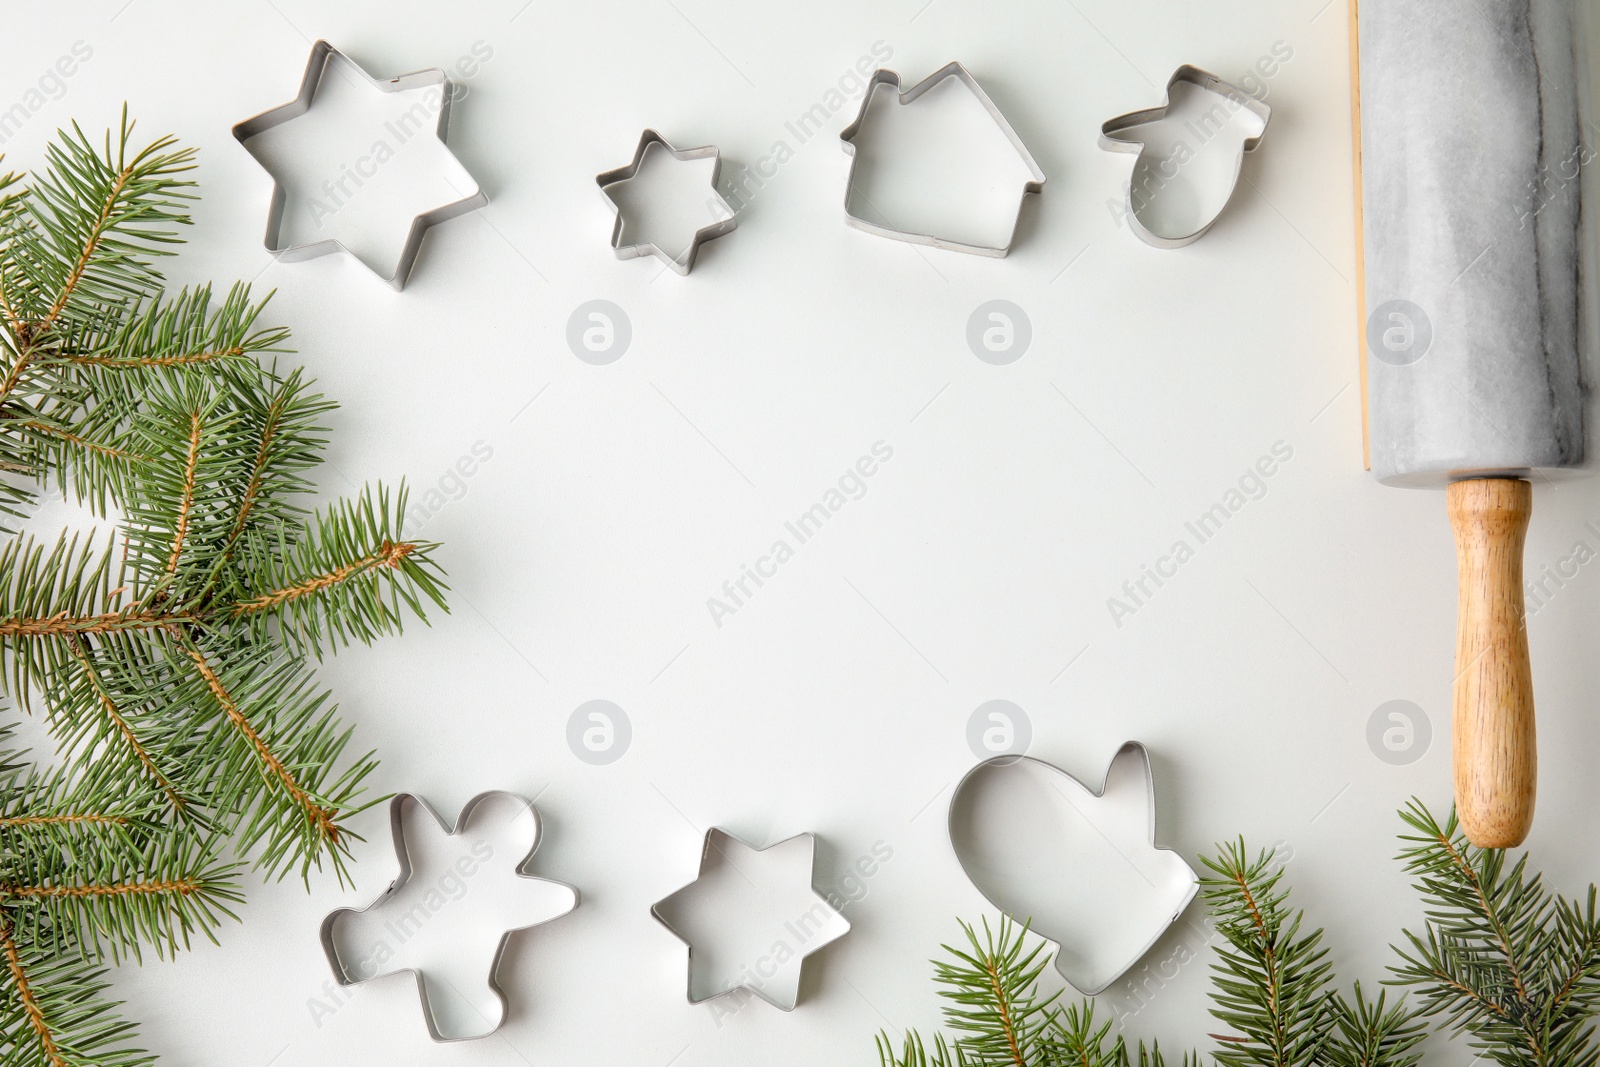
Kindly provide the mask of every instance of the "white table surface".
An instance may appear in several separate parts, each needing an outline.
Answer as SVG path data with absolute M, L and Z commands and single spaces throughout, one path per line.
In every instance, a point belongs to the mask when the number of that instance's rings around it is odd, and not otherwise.
M 1320 0 L 816 3 L 782 8 L 711 0 L 433 4 L 106 0 L 88 5 L 16 4 L 0 47 L 0 108 L 19 100 L 80 40 L 93 55 L 4 142 L 8 165 L 32 167 L 57 124 L 107 125 L 125 99 L 144 129 L 200 146 L 204 197 L 174 282 L 258 277 L 304 362 L 342 406 L 322 484 L 332 494 L 378 478 L 432 488 L 480 441 L 493 453 L 424 527 L 450 572 L 452 615 L 334 659 L 322 672 L 362 745 L 382 755 L 379 789 L 421 791 L 444 813 L 489 787 L 538 795 L 547 830 L 538 870 L 582 888 L 577 913 L 514 942 L 505 977 L 514 1013 L 498 1037 L 447 1047 L 429 1045 L 406 980 L 363 987 L 329 1019 L 309 1009 L 328 976 L 315 931 L 329 909 L 368 902 L 394 872 L 381 814 L 363 816 L 356 890 L 250 881 L 244 922 L 176 961 L 119 970 L 114 987 L 165 1064 L 553 1063 L 874 1063 L 873 1032 L 936 1022 L 928 957 L 987 907 L 953 859 L 943 826 L 948 790 L 973 761 L 966 723 L 981 702 L 1010 699 L 1030 716 L 1033 753 L 1094 781 L 1124 739 L 1152 746 L 1164 843 L 1192 859 L 1225 838 L 1290 845 L 1295 901 L 1323 926 L 1343 982 L 1374 983 L 1419 906 L 1394 858 L 1397 807 L 1415 793 L 1441 812 L 1449 805 L 1448 703 L 1454 640 L 1454 554 L 1441 495 L 1382 488 L 1361 470 L 1346 9 Z M 845 228 L 839 207 L 849 161 L 834 140 L 855 106 L 797 149 L 688 278 L 613 259 L 595 173 L 625 163 L 643 126 L 753 164 L 879 40 L 910 80 L 958 57 L 981 79 L 1050 177 L 1004 261 L 913 248 Z M 492 49 L 453 116 L 450 147 L 491 196 L 489 208 L 435 228 L 403 294 L 343 256 L 275 265 L 260 244 L 270 179 L 229 134 L 232 123 L 291 98 L 313 38 L 328 37 L 378 76 L 453 63 L 481 41 Z M 894 853 L 847 911 L 855 929 L 817 958 L 792 1016 L 758 1004 L 726 1020 L 683 1003 L 683 952 L 649 917 L 649 904 L 693 877 L 703 827 L 715 824 L 759 842 L 816 830 L 823 882 L 884 841 Z M 1143 246 L 1110 213 L 1132 160 L 1096 148 L 1100 121 L 1157 102 L 1168 74 L 1185 61 L 1237 79 L 1281 41 L 1294 53 L 1269 82 L 1273 124 L 1228 215 L 1201 243 L 1174 253 Z M 1542 740 L 1539 816 L 1529 843 L 1554 887 L 1580 892 L 1600 860 L 1595 567 L 1583 566 L 1530 621 Z M 1207 956 L 1174 966 L 1187 929 L 1157 945 L 1140 994 L 1124 979 L 1100 998 L 1134 1036 L 1203 1045 Z M 705 603 L 879 440 L 894 457 L 747 605 L 715 625 Z M 1115 624 L 1106 604 L 1279 441 L 1293 458 L 1137 612 Z M 1539 488 L 1527 555 L 1531 572 L 1599 542 L 1600 482 Z M 999 297 L 1026 310 L 1032 348 L 1007 367 L 980 362 L 965 342 L 972 309 Z M 567 349 L 568 315 L 594 298 L 625 308 L 634 338 L 620 361 L 593 367 Z M 625 708 L 634 736 L 622 759 L 593 767 L 567 748 L 567 716 L 593 698 Z M 1433 745 L 1409 766 L 1381 761 L 1367 744 L 1368 716 L 1393 699 L 1413 700 L 1432 722 Z M 1440 1048 L 1434 1063 L 1468 1063 L 1464 1048 Z

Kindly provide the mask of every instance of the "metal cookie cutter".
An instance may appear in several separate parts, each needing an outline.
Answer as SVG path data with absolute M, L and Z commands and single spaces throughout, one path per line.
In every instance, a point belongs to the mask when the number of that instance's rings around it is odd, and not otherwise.
M 415 979 L 427 1028 L 433 1041 L 444 1043 L 478 1039 L 497 1031 L 508 1013 L 508 1001 L 499 981 L 499 969 L 512 934 L 569 914 L 580 903 L 577 887 L 533 875 L 527 871 L 542 838 L 542 825 L 537 809 L 526 798 L 501 790 L 490 790 L 473 797 L 463 807 L 454 825 L 447 823 L 424 798 L 414 794 L 402 793 L 394 795 L 389 804 L 390 825 L 399 866 L 399 873 L 382 895 L 364 908 L 339 908 L 327 915 L 320 926 L 320 938 L 323 950 L 338 983 L 346 987 L 408 971 Z M 334 935 L 334 927 L 343 915 L 369 912 L 382 907 L 410 880 L 413 871 L 405 839 L 402 809 L 407 801 L 415 802 L 446 833 L 452 836 L 459 834 L 478 806 L 489 798 L 504 796 L 524 806 L 533 819 L 532 844 L 515 869 L 516 877 L 560 886 L 571 892 L 571 905 L 550 919 L 506 931 L 497 945 L 489 967 L 488 986 L 501 1005 L 501 1019 L 486 1033 L 456 1037 L 446 1036 L 440 1031 L 421 970 L 405 968 L 364 977 L 356 974 L 339 950 Z
M 393 93 L 436 86 L 441 92 L 435 134 L 442 145 L 446 141 L 452 86 L 443 69 L 430 68 L 382 80 L 371 77 L 356 63 L 324 39 L 315 42 L 296 99 L 233 125 L 233 137 L 249 151 L 248 141 L 263 132 L 307 113 L 328 70 L 336 64 L 354 73 L 359 79 L 378 91 Z M 415 216 L 395 268 L 385 279 L 397 290 L 403 289 L 420 248 L 425 231 L 436 224 L 485 206 L 489 199 L 475 180 L 467 196 Z M 282 244 L 282 225 L 286 193 L 275 177 L 264 242 L 269 252 L 286 262 L 302 261 L 334 252 L 350 252 L 340 240 L 330 239 L 293 245 Z
M 690 274 L 702 244 L 732 232 L 737 226 L 736 213 L 717 189 L 721 163 L 719 150 L 714 145 L 678 150 L 656 131 L 648 128 L 643 131 L 634 156 L 629 164 L 597 175 L 596 182 L 616 216 L 611 238 L 611 245 L 619 261 L 650 255 L 656 256 L 680 275 Z M 623 244 L 625 221 L 621 208 L 609 191 L 611 187 L 632 180 L 637 176 L 647 152 L 653 145 L 658 145 L 678 161 L 684 162 L 709 158 L 713 161 L 710 178 L 711 194 L 727 213 L 694 233 L 685 251 L 676 256 L 669 254 L 653 242 Z
M 800 975 L 805 958 L 848 933 L 851 927 L 849 921 L 829 903 L 815 882 L 814 863 L 816 836 L 812 833 L 801 833 L 759 850 L 717 826 L 706 831 L 696 879 L 651 906 L 651 915 L 688 948 L 689 961 L 688 1002 L 692 1005 L 716 999 L 744 989 L 782 1011 L 791 1011 L 797 1006 Z M 694 967 L 694 945 L 668 917 L 664 907 L 682 895 L 691 893 L 706 873 L 713 855 L 725 855 L 730 848 L 753 854 L 782 848 L 802 840 L 812 859 L 810 889 L 816 900 L 806 914 L 786 924 L 786 936 L 794 936 L 803 943 L 793 948 L 784 943 L 799 960 L 790 988 L 769 991 L 768 985 L 777 983 L 743 981 L 708 995 L 696 997 L 693 983 Z M 822 926 L 833 918 L 843 927 L 828 935 Z M 816 916 L 818 909 L 823 909 L 820 921 Z
M 1198 875 L 1176 851 L 1155 846 L 1156 805 L 1149 753 L 1141 743 L 1130 740 L 1117 751 L 1098 790 L 1058 767 L 1030 756 L 1002 755 L 975 765 L 959 782 L 951 798 L 947 826 L 951 845 L 966 875 L 991 904 L 1020 923 L 1031 922 L 1034 932 L 1057 943 L 1056 966 L 1065 979 L 1086 995 L 1097 995 L 1133 967 L 1179 917 L 1198 892 Z M 970 856 L 960 829 L 980 780 L 996 775 L 1012 775 L 1012 804 L 1062 802 L 1074 812 L 1070 825 L 1084 827 L 1083 838 L 1094 848 L 1108 846 L 1119 854 L 1114 868 L 1092 900 L 1072 902 L 1073 890 L 1084 891 L 1086 867 L 1079 856 L 1039 846 L 1036 836 L 995 844 L 1003 834 L 981 834 Z M 1004 869 L 1008 865 L 1034 883 L 1050 880 L 1046 895 L 1025 902 L 1026 893 L 1012 886 Z M 1043 811 L 1005 823 L 1023 832 L 1041 824 Z M 1083 809 L 1108 804 L 1111 817 L 1092 823 Z M 1115 837 L 1139 839 L 1120 847 Z M 1137 774 L 1142 781 L 1129 781 L 1128 774 Z M 1073 918 L 1061 920 L 1068 907 Z
M 1109 120 L 1102 125 L 1099 146 L 1109 151 L 1143 153 L 1145 143 L 1136 137 L 1124 136 L 1126 131 L 1166 118 L 1171 106 L 1173 87 L 1184 82 L 1222 97 L 1238 108 L 1248 110 L 1261 120 L 1261 131 L 1243 141 L 1242 149 L 1237 155 L 1228 197 L 1213 216 L 1196 230 L 1188 234 L 1166 235 L 1147 228 L 1139 213 L 1148 202 L 1136 206 L 1132 179 L 1128 187 L 1126 215 L 1134 232 L 1147 243 L 1157 248 L 1170 249 L 1186 246 L 1204 236 L 1215 223 L 1236 191 L 1243 166 L 1244 153 L 1254 151 L 1259 145 L 1270 120 L 1271 109 L 1265 102 L 1208 72 L 1190 65 L 1182 65 L 1174 72 L 1167 85 L 1165 103 L 1158 107 L 1132 112 Z
M 1014 246 L 1020 221 L 1021 206 L 1027 195 L 1040 193 L 1047 178 L 1019 136 L 970 72 L 961 63 L 952 61 L 909 89 L 900 91 L 901 79 L 897 72 L 884 68 L 877 69 L 869 81 L 857 118 L 839 134 L 843 149 L 852 159 L 847 179 L 844 205 L 847 224 L 862 231 L 910 243 L 998 258 L 1005 257 Z M 852 211 L 856 158 L 854 139 L 860 131 L 877 87 L 881 84 L 897 89 L 897 104 L 906 106 L 949 77 L 961 81 L 987 112 L 1021 158 L 1031 175 L 1019 197 L 1017 217 L 1005 244 L 998 246 L 979 245 L 898 228 L 864 218 Z

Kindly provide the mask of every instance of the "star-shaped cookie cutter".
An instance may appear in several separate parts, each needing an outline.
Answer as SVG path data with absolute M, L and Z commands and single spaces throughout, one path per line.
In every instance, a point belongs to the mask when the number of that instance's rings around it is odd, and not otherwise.
M 877 69 L 869 81 L 855 120 L 840 133 L 841 147 L 851 158 L 844 200 L 846 221 L 851 227 L 880 236 L 915 244 L 997 258 L 1004 258 L 1015 245 L 1021 218 L 1021 207 L 1027 196 L 1040 193 L 1047 179 L 1043 171 L 1012 126 L 975 78 L 960 62 L 952 61 L 909 89 L 901 90 L 901 77 L 896 71 L 884 68 Z M 983 107 L 1020 157 L 1032 177 L 1024 184 L 1012 230 L 1004 244 L 996 246 L 976 244 L 898 228 L 858 216 L 851 210 L 856 164 L 855 136 L 859 135 L 878 85 L 888 85 L 897 91 L 897 105 L 908 105 L 940 83 L 951 78 L 961 81 Z
M 435 136 L 445 144 L 453 86 L 441 68 L 428 68 L 386 79 L 376 79 L 329 42 L 320 39 L 314 43 L 296 99 L 238 123 L 231 128 L 234 138 L 249 151 L 248 141 L 263 132 L 305 114 L 310 109 L 323 78 L 335 63 L 347 68 L 368 85 L 381 92 L 394 93 L 435 86 L 441 91 Z M 386 276 L 374 270 L 397 290 L 404 288 L 427 228 L 487 205 L 488 197 L 475 180 L 469 195 L 414 217 L 393 274 Z M 349 248 L 336 238 L 286 246 L 282 241 L 282 225 L 287 193 L 275 177 L 264 240 L 267 250 L 284 262 L 302 261 L 335 252 L 350 252 Z
M 732 232 L 737 226 L 736 212 L 717 189 L 721 163 L 719 148 L 710 145 L 687 149 L 677 150 L 657 131 L 647 128 L 643 132 L 630 164 L 596 175 L 597 186 L 616 215 L 610 244 L 619 261 L 650 255 L 656 256 L 680 275 L 690 274 L 702 244 Z M 684 162 L 709 158 L 713 161 L 710 178 L 712 194 L 727 212 L 727 216 L 695 231 L 684 254 L 674 257 L 652 242 L 623 244 L 624 219 L 621 208 L 608 192 L 608 188 L 637 177 L 648 149 L 653 145 L 659 145 L 676 160 Z
M 706 831 L 696 878 L 651 906 L 651 916 L 687 947 L 689 960 L 687 998 L 690 1004 L 699 1004 L 732 994 L 743 989 L 784 1012 L 793 1011 L 798 1002 L 798 996 L 791 1000 L 781 1000 L 769 994 L 762 985 L 742 983 L 696 998 L 693 984 L 694 944 L 664 915 L 663 906 L 698 883 L 705 875 L 713 852 L 723 854 L 724 846 L 731 843 L 753 852 L 764 852 L 787 845 L 798 840 L 804 840 L 812 857 L 810 886 L 819 903 L 844 924 L 844 929 L 819 944 L 814 944 L 796 953 L 802 971 L 806 958 L 850 932 L 851 924 L 828 900 L 816 883 L 814 862 L 816 835 L 808 832 L 795 835 L 760 849 L 718 827 L 712 827 Z
M 412 973 L 416 983 L 425 1021 L 431 1038 L 436 1042 L 449 1043 L 486 1037 L 498 1030 L 508 1013 L 509 1003 L 499 981 L 499 971 L 512 934 L 564 917 L 578 906 L 580 894 L 575 886 L 531 874 L 527 871 L 542 839 L 542 822 L 535 806 L 524 797 L 502 790 L 488 790 L 466 801 L 454 825 L 447 823 L 422 796 L 408 793 L 395 794 L 389 804 L 390 826 L 400 870 L 388 888 L 376 900 L 362 908 L 339 908 L 327 914 L 320 927 L 321 945 L 338 984 L 347 987 L 400 973 Z M 546 920 L 504 931 L 490 963 L 488 986 L 501 1005 L 501 1019 L 486 1033 L 455 1037 L 442 1034 L 430 1002 L 422 971 L 413 967 L 363 978 L 353 972 L 338 947 L 334 935 L 334 926 L 343 915 L 367 913 L 384 905 L 410 880 L 413 870 L 405 837 L 402 810 L 406 802 L 414 802 L 447 834 L 453 836 L 461 832 L 478 806 L 485 801 L 496 797 L 507 797 L 522 805 L 533 819 L 532 841 L 528 851 L 517 864 L 515 871 L 518 878 L 561 886 L 572 893 L 572 903 L 565 911 Z
M 1236 192 L 1242 172 L 1244 155 L 1258 148 L 1270 120 L 1271 108 L 1262 100 L 1202 69 L 1186 64 L 1177 68 L 1167 84 L 1165 100 L 1161 106 L 1128 113 L 1106 121 L 1102 126 L 1099 143 L 1104 150 L 1139 154 L 1146 147 L 1142 140 L 1120 136 L 1124 131 L 1166 118 L 1170 110 L 1173 88 L 1183 82 L 1223 97 L 1260 118 L 1262 125 L 1260 133 L 1243 141 L 1242 149 L 1237 155 L 1228 198 L 1211 219 L 1191 233 L 1171 236 L 1155 233 L 1144 224 L 1134 203 L 1133 181 L 1130 177 L 1126 201 L 1126 216 L 1134 233 L 1151 246 L 1164 249 L 1180 248 L 1199 240 L 1212 228 Z

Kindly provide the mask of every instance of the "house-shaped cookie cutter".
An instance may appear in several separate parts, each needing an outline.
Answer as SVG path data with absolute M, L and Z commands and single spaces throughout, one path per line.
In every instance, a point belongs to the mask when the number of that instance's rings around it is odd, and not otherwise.
M 846 183 L 844 205 L 847 224 L 862 231 L 905 242 L 996 258 L 1005 257 L 1015 245 L 1021 216 L 1021 207 L 1027 196 L 1041 192 L 1046 176 L 1021 139 L 975 78 L 961 63 L 952 61 L 909 89 L 900 91 L 901 79 L 897 72 L 884 68 L 876 70 L 869 81 L 857 117 L 840 134 L 842 148 L 852 160 Z M 1019 198 L 1017 215 L 1005 244 L 997 246 L 975 244 L 897 228 L 859 216 L 852 211 L 856 162 L 854 139 L 861 129 L 877 87 L 885 84 L 897 90 L 897 105 L 908 105 L 940 83 L 951 78 L 961 81 L 987 112 L 1021 158 L 1031 176 Z

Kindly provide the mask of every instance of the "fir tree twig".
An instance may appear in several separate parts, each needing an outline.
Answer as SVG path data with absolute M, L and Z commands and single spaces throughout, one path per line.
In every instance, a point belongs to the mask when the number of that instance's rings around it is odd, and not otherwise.
M 18 752 L 0 751 L 0 1040 L 5 1063 L 46 1067 L 131 1067 L 151 1062 L 106 994 L 99 961 L 176 953 L 232 917 L 241 897 L 231 847 L 272 876 L 330 866 L 342 882 L 352 836 L 345 822 L 373 800 L 363 792 L 375 760 L 346 753 L 350 735 L 312 674 L 313 660 L 353 641 L 367 642 L 446 602 L 434 544 L 403 537 L 404 492 L 374 485 L 313 515 L 306 503 L 326 444 L 327 402 L 298 369 L 281 374 L 264 359 L 284 349 L 286 331 L 259 324 L 264 303 L 239 284 L 218 298 L 207 286 L 167 294 L 154 263 L 177 245 L 193 193 L 193 152 L 164 137 L 138 148 L 128 116 L 97 145 L 75 125 L 47 149 L 47 166 L 28 180 L 0 175 L 0 532 L 10 532 L 51 482 L 116 526 L 104 535 L 14 536 L 0 546 L 0 677 L 12 704 L 45 713 L 61 760 L 41 769 Z
M 1451 1032 L 1469 1034 L 1472 1045 L 1494 1062 L 1509 1067 L 1590 1067 L 1600 1061 L 1592 1019 L 1600 1004 L 1600 917 L 1596 913 L 1596 888 L 1590 885 L 1586 898 L 1569 900 L 1547 892 L 1538 873 L 1530 873 L 1526 854 L 1509 865 L 1505 851 L 1475 848 L 1461 834 L 1454 811 L 1442 824 L 1415 799 L 1400 814 L 1407 827 L 1400 856 L 1428 907 L 1422 932 L 1403 931 L 1407 946 L 1395 949 L 1401 962 L 1393 967 L 1393 983 L 1416 989 L 1427 1015 L 1441 1018 Z

